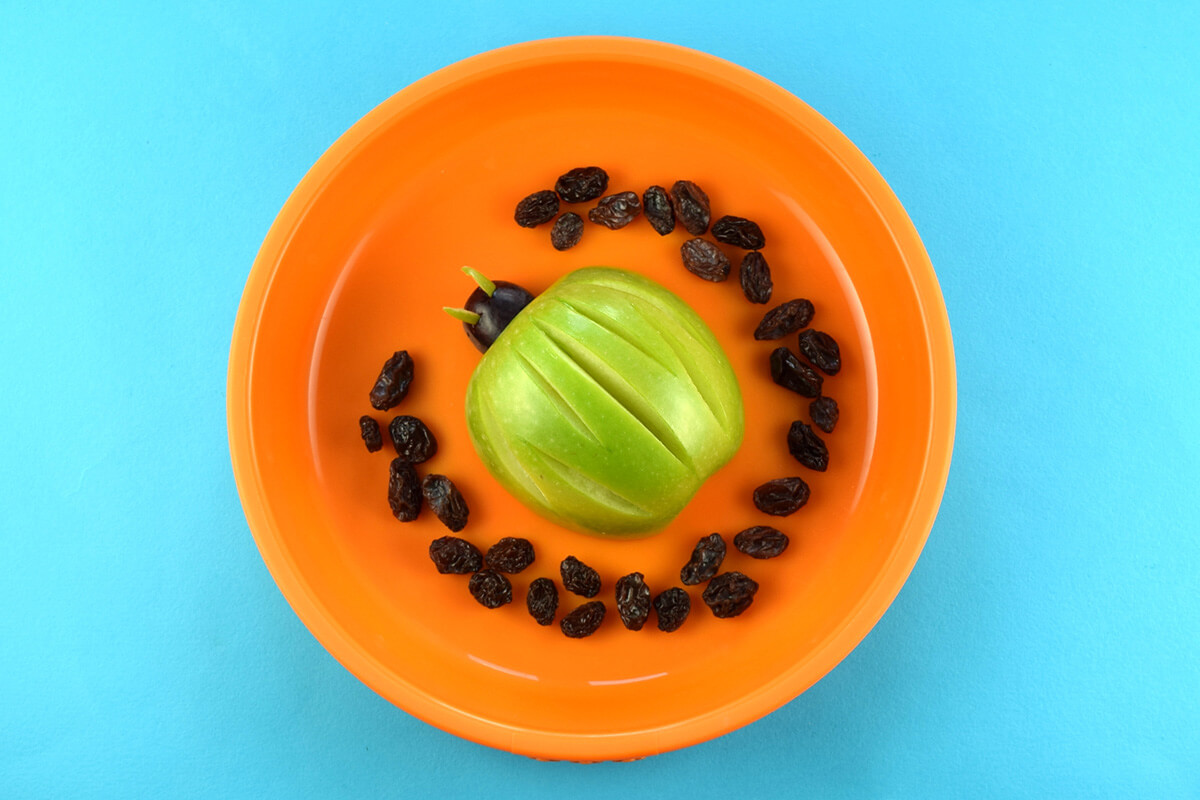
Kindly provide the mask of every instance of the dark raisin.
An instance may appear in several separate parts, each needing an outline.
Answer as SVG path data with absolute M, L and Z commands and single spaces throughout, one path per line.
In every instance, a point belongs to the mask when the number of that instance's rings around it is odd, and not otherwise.
M 414 464 L 424 462 L 436 454 L 438 446 L 435 437 L 425 424 L 416 416 L 402 415 L 394 418 L 389 425 L 390 438 L 399 457 Z
M 670 197 L 676 218 L 692 236 L 700 236 L 707 231 L 711 215 L 709 199 L 706 193 L 697 185 L 690 181 L 682 180 L 674 183 L 670 193 Z
M 380 411 L 387 411 L 403 400 L 407 393 L 413 379 L 414 369 L 413 360 L 406 351 L 398 351 L 386 361 L 376 382 L 370 392 L 370 402 L 372 407 Z
M 840 349 L 835 339 L 826 333 L 810 329 L 802 331 L 799 335 L 799 349 L 817 368 L 829 375 L 835 375 L 841 370 Z
M 755 526 L 742 531 L 734 537 L 734 546 L 738 551 L 755 559 L 768 559 L 776 557 L 783 553 L 788 546 L 789 542 L 787 535 L 777 529 L 767 526 Z
M 623 228 L 641 213 L 641 203 L 636 193 L 628 191 L 602 197 L 599 201 L 597 206 L 588 211 L 589 220 L 613 230 Z
M 744 295 L 751 303 L 764 304 L 770 301 L 773 289 L 773 284 L 769 266 L 762 254 L 756 251 L 750 251 L 743 256 L 739 269 L 739 277 Z
M 714 533 L 700 539 L 694 548 L 689 562 L 681 569 L 680 576 L 682 582 L 686 585 L 696 585 L 713 577 L 717 572 L 726 554 L 726 544 L 719 533 Z
M 514 217 L 518 225 L 529 228 L 535 227 L 552 220 L 559 210 L 559 198 L 554 191 L 542 190 L 529 195 L 521 200 L 517 205 Z
M 529 612 L 539 625 L 547 626 L 553 623 L 559 601 L 557 588 L 553 581 L 544 577 L 536 579 L 530 583 L 526 599 L 526 605 Z
M 601 580 L 597 571 L 572 556 L 568 556 L 560 565 L 560 573 L 564 587 L 569 591 L 582 596 L 590 598 L 595 596 L 599 593 L 601 586 Z
M 833 431 L 839 417 L 838 404 L 832 397 L 822 396 L 813 401 L 809 407 L 811 417 L 815 425 L 823 431 L 829 434 Z
M 753 497 L 754 505 L 761 511 L 767 514 L 777 516 L 788 516 L 801 508 L 808 502 L 810 495 L 810 488 L 804 480 L 798 477 L 788 477 L 770 481 L 761 485 L 754 490 Z
M 820 396 L 823 379 L 817 372 L 803 362 L 786 347 L 778 347 L 770 355 L 770 369 L 772 378 L 776 384 L 810 398 L 814 398 Z
M 415 469 L 411 463 L 401 458 L 391 460 L 388 497 L 392 513 L 400 522 L 409 522 L 415 520 L 420 513 L 422 501 L 421 484 Z
M 461 531 L 468 523 L 469 509 L 461 493 L 448 477 L 438 474 L 429 474 L 422 480 L 422 493 L 425 501 L 441 522 L 453 532 Z
M 377 421 L 373 418 L 367 415 L 362 415 L 359 420 L 361 436 L 369 452 L 378 452 L 382 447 L 382 439 L 380 429 Z
M 513 574 L 520 572 L 534 562 L 535 554 L 533 546 L 527 539 L 514 537 L 505 537 L 487 550 L 486 559 L 487 565 L 491 568 L 501 572 Z
M 580 203 L 589 201 L 600 197 L 607 189 L 609 178 L 605 170 L 595 166 L 572 169 L 558 178 L 554 188 L 564 203 Z
M 715 245 L 701 238 L 694 238 L 684 243 L 681 247 L 681 254 L 684 266 L 691 272 L 699 277 L 712 282 L 721 282 L 727 279 L 731 269 L 731 264 L 727 256 Z
M 686 591 L 677 587 L 673 587 L 664 591 L 654 598 L 653 604 L 657 617 L 657 625 L 660 631 L 672 632 L 678 629 L 687 618 L 690 612 L 690 597 Z
M 573 212 L 566 212 L 557 219 L 551 231 L 551 244 L 557 251 L 564 251 L 578 244 L 582 236 L 584 225 L 583 219 L 577 214 Z
M 512 602 L 512 586 L 508 579 L 498 572 L 488 569 L 484 569 L 473 574 L 469 582 L 469 590 L 472 596 L 483 606 L 494 609 Z
M 602 601 L 591 601 L 578 607 L 565 616 L 560 623 L 561 630 L 568 638 L 583 638 L 591 635 L 599 628 L 603 621 L 606 613 L 606 607 Z
M 720 242 L 738 247 L 747 250 L 759 250 L 765 246 L 765 238 L 759 226 L 753 221 L 736 216 L 726 215 L 714 222 L 711 229 L 713 237 Z
M 714 577 L 702 593 L 702 598 L 716 617 L 723 618 L 738 616 L 750 606 L 759 587 L 757 582 L 740 572 L 732 571 Z
M 668 194 L 663 187 L 655 185 L 648 188 L 643 194 L 642 200 L 644 213 L 647 219 L 656 232 L 664 236 L 670 234 L 675 228 L 675 218 Z
M 814 314 L 814 308 L 811 302 L 805 299 L 795 299 L 779 305 L 767 312 L 754 333 L 754 339 L 759 340 L 769 340 L 778 339 L 795 332 L 809 324 Z
M 628 630 L 640 630 L 648 617 L 651 603 L 651 593 L 644 580 L 644 576 L 639 572 L 633 572 L 617 580 L 615 589 L 616 599 L 616 606 L 622 622 Z
M 829 458 L 827 447 L 809 425 L 797 420 L 792 423 L 787 438 L 788 449 L 792 456 L 802 464 L 814 470 L 822 472 L 827 471 Z
M 482 567 L 482 557 L 478 549 L 468 541 L 454 536 L 444 536 L 432 541 L 429 547 L 429 555 L 440 574 L 471 574 L 479 571 Z

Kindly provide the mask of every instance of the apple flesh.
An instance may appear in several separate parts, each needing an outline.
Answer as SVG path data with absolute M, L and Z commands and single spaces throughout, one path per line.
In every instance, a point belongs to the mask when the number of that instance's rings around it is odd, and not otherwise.
M 471 378 L 466 399 L 467 423 L 475 449 L 492 475 L 511 493 L 539 514 L 570 528 L 600 535 L 630 536 L 660 530 L 676 516 L 705 481 L 734 455 L 743 438 L 744 412 L 737 378 L 713 333 L 687 304 L 663 287 L 633 272 L 592 266 L 566 275 L 522 309 L 485 353 Z

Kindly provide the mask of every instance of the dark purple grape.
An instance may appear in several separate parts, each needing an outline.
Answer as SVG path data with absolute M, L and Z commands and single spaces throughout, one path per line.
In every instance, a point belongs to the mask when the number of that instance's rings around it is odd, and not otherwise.
M 710 579 L 717 573 L 726 554 L 726 544 L 719 533 L 714 533 L 700 539 L 694 548 L 689 562 L 681 569 L 680 576 L 682 582 L 686 585 L 695 585 Z
M 487 608 L 494 609 L 512 602 L 512 589 L 511 584 L 505 576 L 493 570 L 485 569 L 472 574 L 469 583 L 469 591 L 476 601 Z
M 469 509 L 461 493 L 448 477 L 438 474 L 429 474 L 422 480 L 422 493 L 425 500 L 438 518 L 446 527 L 455 532 L 462 530 L 468 522 Z
M 399 457 L 414 464 L 424 462 L 436 454 L 438 447 L 436 439 L 426 425 L 416 416 L 402 415 L 394 418 L 389 425 L 389 434 L 395 449 Z
M 568 638 L 583 638 L 591 635 L 599 628 L 603 621 L 606 613 L 606 607 L 602 601 L 591 601 L 578 607 L 564 617 L 560 623 L 561 630 Z
M 827 448 L 824 443 L 811 427 L 798 420 L 793 422 L 789 430 L 787 441 L 789 451 L 793 457 L 805 466 L 820 472 L 825 472 L 828 467 L 829 456 Z
M 597 571 L 583 563 L 573 556 L 569 556 L 560 564 L 560 574 L 564 587 L 569 591 L 587 598 L 595 597 L 601 589 L 601 580 Z
M 392 459 L 390 467 L 388 498 L 393 515 L 401 522 L 409 522 L 415 520 L 420 513 L 422 501 L 421 484 L 415 469 L 411 463 L 401 458 Z
M 514 217 L 519 226 L 532 228 L 549 221 L 559 212 L 559 197 L 551 190 L 542 190 L 529 195 L 521 200 L 517 205 Z
M 677 587 L 673 587 L 664 591 L 654 598 L 653 605 L 657 618 L 657 627 L 664 632 L 672 632 L 678 629 L 687 618 L 690 612 L 690 597 L 686 591 Z
M 413 360 L 405 350 L 395 352 L 385 363 L 376 382 L 370 392 L 370 405 L 378 411 L 387 411 L 402 401 L 406 395 L 413 379 L 414 371 Z
M 810 488 L 804 480 L 798 477 L 788 477 L 770 481 L 761 485 L 754 490 L 753 497 L 755 506 L 764 513 L 776 516 L 787 516 L 798 510 L 808 502 L 810 495 Z
M 808 325 L 814 314 L 814 308 L 811 302 L 805 299 L 795 299 L 779 305 L 767 312 L 754 333 L 754 339 L 759 340 L 769 340 L 778 339 L 795 332 Z
M 558 178 L 554 188 L 564 203 L 580 203 L 589 201 L 600 197 L 607 189 L 609 177 L 604 169 L 594 166 L 572 169 Z
M 770 301 L 774 289 L 769 266 L 762 254 L 756 251 L 750 251 L 743 256 L 739 269 L 739 276 L 742 289 L 745 296 L 751 303 L 764 304 Z
M 702 598 L 716 617 L 723 618 L 738 616 L 750 606 L 759 587 L 757 582 L 740 572 L 732 571 L 714 577 L 702 593 Z
M 769 361 L 772 378 L 776 384 L 810 398 L 819 397 L 824 379 L 814 370 L 802 361 L 786 347 L 778 347 L 770 354 Z
M 801 352 L 820 370 L 831 376 L 835 375 L 841 370 L 840 349 L 836 341 L 830 334 L 810 329 L 800 332 L 798 339 L 798 345 Z
M 578 244 L 581 239 L 584 227 L 583 219 L 577 214 L 573 212 L 566 212 L 557 219 L 551 231 L 551 244 L 557 251 L 564 251 Z
M 479 315 L 479 321 L 472 323 L 463 322 L 464 329 L 469 339 L 479 351 L 485 352 L 517 315 L 522 310 L 535 298 L 532 294 L 518 285 L 505 281 L 496 281 L 493 294 L 489 295 L 480 287 L 476 288 L 469 297 L 465 306 L 465 310 Z
M 556 586 L 552 580 L 541 576 L 530 583 L 526 600 L 527 610 L 539 625 L 546 626 L 552 624 L 556 613 L 559 599 Z
M 644 576 L 639 572 L 633 572 L 617 580 L 615 589 L 617 610 L 624 626 L 630 630 L 641 630 L 648 616 L 651 604 L 651 593 L 644 580 Z
M 362 415 L 359 420 L 361 436 L 369 452 L 378 452 L 382 447 L 382 441 L 381 432 L 377 421 L 373 418 L 367 415 Z
M 734 538 L 734 546 L 740 552 L 753 558 L 760 559 L 768 559 L 776 557 L 783 553 L 788 546 L 789 540 L 786 534 L 770 526 L 755 526 L 739 532 Z
M 486 560 L 488 567 L 504 573 L 515 574 L 520 572 L 534 562 L 535 554 L 533 546 L 528 539 L 513 537 L 504 537 L 487 551 Z
M 656 232 L 663 236 L 670 234 L 674 229 L 676 221 L 668 194 L 663 187 L 656 185 L 650 187 L 643 193 L 642 202 L 645 215 L 647 219 Z
M 839 417 L 838 403 L 832 397 L 822 396 L 813 401 L 809 407 L 811 417 L 815 425 L 826 433 L 832 433 Z
M 765 246 L 765 238 L 759 226 L 753 221 L 736 216 L 726 215 L 714 222 L 711 231 L 714 238 L 720 242 L 738 247 L 745 250 L 759 250 Z
M 709 199 L 706 193 L 692 181 L 682 180 L 674 183 L 669 194 L 676 218 L 691 235 L 700 236 L 707 231 L 711 215 Z
M 444 536 L 432 541 L 429 547 L 429 555 L 436 567 L 438 572 L 442 574 L 471 574 L 479 571 L 482 567 L 482 557 L 478 549 L 464 539 L 452 536 Z

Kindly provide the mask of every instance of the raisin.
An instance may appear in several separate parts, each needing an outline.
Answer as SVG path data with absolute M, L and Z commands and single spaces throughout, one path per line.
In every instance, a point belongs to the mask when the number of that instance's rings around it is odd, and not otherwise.
M 444 536 L 432 541 L 429 547 L 429 555 L 440 574 L 471 574 L 479 571 L 482 567 L 482 557 L 478 549 L 468 541 L 454 536 Z
M 372 407 L 380 411 L 387 411 L 403 400 L 407 393 L 413 379 L 414 369 L 413 360 L 406 351 L 399 351 L 386 361 L 376 382 L 370 392 L 370 402 Z
M 641 213 L 641 203 L 636 193 L 627 191 L 602 197 L 597 206 L 588 211 L 589 220 L 613 230 L 623 228 Z
M 514 537 L 504 537 L 487 551 L 486 560 L 488 567 L 501 572 L 513 574 L 520 572 L 534 562 L 535 554 L 533 546 L 527 539 Z
M 645 215 L 647 219 L 656 232 L 663 236 L 670 234 L 675 228 L 675 218 L 668 194 L 663 187 L 655 185 L 650 187 L 643 193 L 642 202 Z
M 606 613 L 606 607 L 602 601 L 591 601 L 578 607 L 564 617 L 560 623 L 561 630 L 569 638 L 583 638 L 591 635 L 599 628 L 603 621 Z
M 595 596 L 599 593 L 601 586 L 601 580 L 597 571 L 572 556 L 568 556 L 560 565 L 560 573 L 564 587 L 569 591 L 582 596 L 590 598 Z
M 810 488 L 804 480 L 798 477 L 788 477 L 769 481 L 754 489 L 753 497 L 754 505 L 761 511 L 772 516 L 788 516 L 806 505 L 810 496 Z
M 552 220 L 559 210 L 559 198 L 554 191 L 542 190 L 529 195 L 521 200 L 517 205 L 514 217 L 518 225 L 529 228 L 535 227 Z
M 678 629 L 687 618 L 690 612 L 690 597 L 686 591 L 677 587 L 673 587 L 664 591 L 654 598 L 653 604 L 657 617 L 657 625 L 660 631 L 672 632 Z
M 802 464 L 814 470 L 822 472 L 827 471 L 829 458 L 827 447 L 809 425 L 797 420 L 792 423 L 787 438 L 788 449 L 792 456 Z
M 717 573 L 726 554 L 726 544 L 719 533 L 713 533 L 706 537 L 701 538 L 695 546 L 690 560 L 681 570 L 680 575 L 681 581 L 686 585 L 695 585 L 710 579 Z
M 362 415 L 359 421 L 361 436 L 369 452 L 378 452 L 382 447 L 382 441 L 380 429 L 377 421 L 373 418 L 367 415 Z
M 814 398 L 820 396 L 823 379 L 817 372 L 803 362 L 786 347 L 778 347 L 770 355 L 770 369 L 772 378 L 776 384 L 810 398 Z
M 721 282 L 727 279 L 731 269 L 731 264 L 727 256 L 715 245 L 701 238 L 694 238 L 684 243 L 681 247 L 681 254 L 684 266 L 691 272 L 699 277 L 712 282 Z
M 799 333 L 799 349 L 817 368 L 829 375 L 835 375 L 841 370 L 840 350 L 836 341 L 829 335 L 823 332 L 809 329 Z
M 426 425 L 415 416 L 402 415 L 394 418 L 389 425 L 390 438 L 399 457 L 414 464 L 424 462 L 436 454 L 438 447 L 436 439 Z
M 512 602 L 512 586 L 506 577 L 498 572 L 488 569 L 483 569 L 473 574 L 469 581 L 469 590 L 472 596 L 482 605 L 492 610 Z
M 564 203 L 580 203 L 589 201 L 600 197 L 607 188 L 609 179 L 605 170 L 595 166 L 572 169 L 558 178 L 554 188 Z
M 838 406 L 836 400 L 827 396 L 822 396 L 813 401 L 809 407 L 811 417 L 815 425 L 827 434 L 832 432 L 839 418 Z
M 420 513 L 422 500 L 421 485 L 415 469 L 411 463 L 401 458 L 395 458 L 390 465 L 388 499 L 393 514 L 400 522 L 409 522 L 415 520 Z
M 557 219 L 551 231 L 551 244 L 557 251 L 564 251 L 578 244 L 582 236 L 584 225 L 583 219 L 577 214 L 573 212 L 566 212 Z
M 527 609 L 539 625 L 546 626 L 552 624 L 557 610 L 558 602 L 558 591 L 553 581 L 544 577 L 540 577 L 531 582 L 528 589 L 526 600 Z
M 755 559 L 768 559 L 776 557 L 783 553 L 788 546 L 789 542 L 787 535 L 777 529 L 767 526 L 755 526 L 742 531 L 734 537 L 734 546 L 738 551 Z
M 461 531 L 468 523 L 469 509 L 461 493 L 448 477 L 438 474 L 429 474 L 422 480 L 422 493 L 425 501 L 441 522 L 453 532 Z
M 811 302 L 805 299 L 795 299 L 779 305 L 767 312 L 754 333 L 754 339 L 759 340 L 769 340 L 778 339 L 795 332 L 804 327 L 811 321 L 814 313 L 814 308 Z
M 736 216 L 726 215 L 714 222 L 711 229 L 713 237 L 720 242 L 738 247 L 745 250 L 759 250 L 765 246 L 765 238 L 759 226 L 753 221 Z
M 707 231 L 711 215 L 709 199 L 706 193 L 692 181 L 682 180 L 674 183 L 671 190 L 670 197 L 676 218 L 692 236 L 700 236 Z
M 716 617 L 723 618 L 738 616 L 750 606 L 759 587 L 757 582 L 740 572 L 732 571 L 714 577 L 702 594 L 702 598 Z
M 771 298 L 773 287 L 769 265 L 761 253 L 752 250 L 743 256 L 739 269 L 739 277 L 744 295 L 751 303 L 766 304 Z
M 639 572 L 633 572 L 617 580 L 615 589 L 617 609 L 622 622 L 628 630 L 640 630 L 648 617 L 651 603 L 651 593 L 644 580 L 644 576 Z

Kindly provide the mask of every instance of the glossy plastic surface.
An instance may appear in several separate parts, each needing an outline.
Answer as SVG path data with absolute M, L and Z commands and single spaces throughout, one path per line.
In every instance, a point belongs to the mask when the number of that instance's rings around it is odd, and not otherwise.
M 482 743 L 540 758 L 587 760 L 634 758 L 695 743 L 742 726 L 787 702 L 824 675 L 866 635 L 904 583 L 933 523 L 949 467 L 955 416 L 954 351 L 935 276 L 913 227 L 883 180 L 845 137 L 799 99 L 740 67 L 682 48 L 635 39 L 579 38 L 528 43 L 481 55 L 436 72 L 385 101 L 339 139 L 300 183 L 268 234 L 247 283 L 234 333 L 228 383 L 229 432 L 234 471 L 252 532 L 272 574 L 299 617 L 338 660 L 380 694 L 433 725 Z M 663 533 L 641 540 L 607 541 L 562 529 L 533 514 L 505 493 L 480 464 L 467 437 L 462 398 L 479 354 L 441 307 L 461 304 L 474 286 L 458 270 L 463 263 L 538 291 L 569 270 L 600 263 L 637 270 L 670 288 L 695 308 L 721 340 L 741 383 L 747 411 L 744 444 Z M 579 246 L 562 253 L 550 247 L 548 227 L 521 229 L 511 219 L 517 201 L 573 166 L 604 165 L 613 192 L 689 178 L 709 191 L 714 213 L 746 216 L 760 222 L 775 280 L 774 303 L 802 295 L 816 303 L 815 327 L 839 339 L 845 368 L 825 386 L 842 408 L 827 474 L 810 473 L 788 456 L 784 438 L 792 419 L 807 419 L 807 401 L 772 384 L 766 358 L 776 344 L 750 336 L 765 308 L 745 301 L 736 280 L 710 284 L 684 271 L 678 255 L 684 232 L 660 238 L 642 218 L 620 232 L 589 225 Z M 524 535 L 535 543 L 539 560 L 514 580 L 517 602 L 492 612 L 469 597 L 465 577 L 438 575 L 426 555 L 430 540 L 447 532 L 430 513 L 407 525 L 392 519 L 386 501 L 389 450 L 370 454 L 358 437 L 357 418 L 371 410 L 366 395 L 384 359 L 407 348 L 417 363 L 412 392 L 394 412 L 420 415 L 437 434 L 441 450 L 421 471 L 445 473 L 458 483 L 473 509 L 464 535 L 483 549 L 505 535 Z M 624 630 L 612 608 L 612 585 L 627 571 L 642 571 L 654 592 L 672 586 L 698 537 L 775 521 L 793 541 L 781 558 L 758 563 L 731 550 L 725 567 L 743 570 L 762 584 L 754 605 L 739 619 L 715 619 L 692 587 L 693 615 L 677 633 Z M 535 576 L 557 577 L 557 563 L 570 553 L 601 570 L 610 617 L 591 639 L 573 640 L 534 623 L 523 608 L 524 589 Z M 810 505 L 788 519 L 769 518 L 753 509 L 749 494 L 759 482 L 799 474 L 813 486 Z M 564 594 L 560 616 L 583 600 Z

